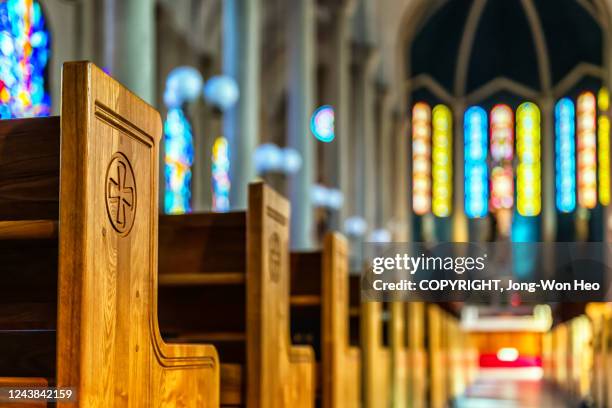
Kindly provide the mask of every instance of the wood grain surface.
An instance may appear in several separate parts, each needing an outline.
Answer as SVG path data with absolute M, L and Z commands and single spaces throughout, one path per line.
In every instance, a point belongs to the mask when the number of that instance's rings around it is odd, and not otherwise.
M 166 344 L 160 337 L 157 316 L 157 280 L 158 158 L 162 126 L 159 113 L 89 62 L 76 62 L 64 64 L 62 84 L 59 244 L 59 275 L 57 369 L 57 385 L 76 387 L 80 407 L 211 407 L 219 405 L 219 366 L 215 349 L 205 345 Z M 58 403 L 59 408 L 75 406 L 71 404 Z

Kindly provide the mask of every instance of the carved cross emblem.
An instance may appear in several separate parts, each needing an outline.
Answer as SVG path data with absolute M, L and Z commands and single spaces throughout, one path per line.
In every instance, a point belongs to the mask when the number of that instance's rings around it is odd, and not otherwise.
M 268 249 L 270 277 L 273 282 L 278 282 L 280 277 L 281 269 L 281 248 L 280 237 L 275 231 L 269 238 L 269 247 Z
M 136 207 L 136 187 L 134 174 L 130 162 L 124 154 L 117 152 L 113 156 L 107 169 L 106 178 L 106 206 L 109 219 L 115 230 L 122 235 L 127 235 L 130 231 L 134 222 Z

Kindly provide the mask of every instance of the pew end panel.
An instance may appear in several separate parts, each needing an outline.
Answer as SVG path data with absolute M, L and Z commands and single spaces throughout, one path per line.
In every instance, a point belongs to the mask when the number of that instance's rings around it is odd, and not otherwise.
M 292 335 L 296 343 L 309 344 L 314 347 L 319 368 L 317 380 L 317 396 L 323 408 L 355 406 L 359 404 L 360 382 L 350 370 L 351 364 L 349 331 L 349 279 L 348 272 L 347 243 L 340 233 L 328 233 L 323 240 L 323 248 L 319 251 L 291 252 L 291 307 Z M 359 365 L 355 369 L 360 370 Z
M 218 405 L 219 366 L 215 349 L 211 346 L 166 344 L 160 337 L 157 318 L 157 277 L 158 145 L 162 130 L 160 116 L 155 110 L 89 62 L 65 63 L 62 78 L 61 153 L 59 203 L 59 272 L 57 368 L 57 385 L 61 387 L 75 386 L 80 407 L 210 407 Z M 58 408 L 75 406 L 59 402 Z
M 409 387 L 408 370 L 408 351 L 406 338 L 407 330 L 406 324 L 405 303 L 401 302 L 390 302 L 390 323 L 388 328 L 390 341 L 391 375 L 392 398 L 394 407 L 404 407 L 408 405 L 408 396 L 407 391 Z
M 427 383 L 428 373 L 428 360 L 425 341 L 425 318 L 426 308 L 424 303 L 420 302 L 407 302 L 405 311 L 407 335 L 408 357 L 408 367 L 411 367 L 408 373 L 409 389 L 409 397 L 411 405 L 417 408 L 421 408 L 426 406 Z
M 316 372 L 316 362 L 313 349 L 309 346 L 291 346 L 289 359 L 291 374 L 290 388 L 292 407 L 307 408 L 311 408 L 315 406 Z
M 323 244 L 322 275 L 323 308 L 322 321 L 323 343 L 322 352 L 323 356 L 322 363 L 324 373 L 330 373 L 323 378 L 323 407 L 336 407 L 353 406 L 359 404 L 360 380 L 354 376 L 360 371 L 359 361 L 353 361 L 354 355 L 350 353 L 359 350 L 350 346 L 350 294 L 348 268 L 348 243 L 339 233 L 330 233 L 325 236 Z
M 247 302 L 248 306 L 247 311 L 247 406 L 252 407 L 283 407 L 299 405 L 314 398 L 314 354 L 309 347 L 292 348 L 290 340 L 289 298 L 290 294 L 289 255 L 289 230 L 290 210 L 288 201 L 275 191 L 261 183 L 254 183 L 249 188 L 247 219 Z M 292 360 L 297 359 L 301 362 L 297 365 L 303 376 L 300 381 L 300 387 L 295 389 L 292 379 Z
M 383 303 L 379 302 L 364 302 L 361 306 L 361 323 L 363 363 L 362 371 L 363 375 L 363 384 L 364 408 L 372 408 L 379 407 L 382 401 L 383 406 L 388 406 L 391 402 L 391 352 L 384 344 Z
M 361 406 L 361 362 L 362 354 L 360 348 L 351 346 L 349 347 L 346 362 L 346 380 L 344 384 L 343 393 L 346 402 L 345 405 L 348 408 L 357 408 Z

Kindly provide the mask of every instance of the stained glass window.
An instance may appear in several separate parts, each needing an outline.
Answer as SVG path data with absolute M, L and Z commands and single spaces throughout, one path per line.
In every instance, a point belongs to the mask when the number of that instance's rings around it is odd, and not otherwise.
M 179 214 L 191 211 L 191 166 L 193 162 L 193 149 L 192 130 L 189 122 L 182 109 L 178 108 L 172 108 L 168 112 L 166 121 L 164 125 L 165 145 L 165 179 L 166 183 L 165 198 L 165 212 L 172 214 Z
M 469 218 L 477 218 L 484 217 L 488 211 L 488 173 L 486 160 L 487 154 L 487 115 L 484 109 L 477 106 L 469 108 L 465 113 L 464 120 L 464 137 L 465 143 L 464 150 L 465 169 L 464 167 L 465 187 L 465 209 L 466 213 Z
M 607 206 L 610 202 L 610 120 L 608 112 L 609 106 L 609 93 L 607 88 L 601 88 L 598 94 L 598 105 L 599 109 L 598 128 L 598 162 L 599 184 L 599 200 L 602 205 Z
M 536 105 L 530 102 L 527 102 L 520 105 L 517 111 L 517 154 L 518 158 L 517 181 L 517 209 L 519 214 L 523 216 L 538 216 L 541 210 L 541 144 L 540 140 L 541 136 L 540 111 Z
M 0 0 L 0 119 L 23 117 L 45 116 L 50 114 L 51 104 L 49 95 L 45 87 L 45 72 L 49 56 L 50 37 L 46 27 L 45 21 L 39 2 L 32 0 Z
M 433 110 L 432 116 L 433 130 L 432 142 L 433 146 L 432 160 L 433 168 L 432 174 L 433 188 L 432 210 L 433 214 L 439 217 L 446 217 L 450 215 L 452 208 L 452 153 L 453 149 L 452 142 L 452 115 L 450 109 L 444 105 L 437 105 Z
M 334 122 L 334 110 L 332 106 L 328 105 L 324 105 L 316 109 L 311 118 L 311 131 L 318 140 L 328 143 L 332 141 L 335 137 Z
M 490 202 L 492 211 L 512 208 L 514 203 L 514 186 L 512 162 L 514 155 L 514 121 L 512 109 L 506 105 L 496 105 L 491 111 L 491 126 L 490 147 L 492 164 L 491 177 L 491 197 Z
M 597 202 L 597 157 L 596 134 L 596 101 L 593 92 L 584 92 L 578 97 L 577 104 L 577 131 L 578 169 L 578 202 L 581 207 L 589 209 L 594 208 Z
M 227 139 L 223 137 L 218 137 L 215 141 L 213 146 L 212 161 L 212 178 L 213 200 L 213 211 L 222 212 L 229 211 L 230 206 L 229 197 L 230 188 L 229 167 L 229 151 Z
M 431 208 L 431 110 L 430 106 L 423 102 L 419 102 L 413 107 L 412 124 L 412 128 L 413 184 L 413 209 L 416 215 L 423 215 L 429 212 Z
M 568 98 L 563 98 L 557 102 L 555 109 L 556 131 L 555 153 L 556 159 L 555 163 L 556 169 L 556 205 L 558 210 L 562 212 L 570 212 L 575 209 L 576 201 L 576 185 L 575 132 L 575 110 L 573 101 Z

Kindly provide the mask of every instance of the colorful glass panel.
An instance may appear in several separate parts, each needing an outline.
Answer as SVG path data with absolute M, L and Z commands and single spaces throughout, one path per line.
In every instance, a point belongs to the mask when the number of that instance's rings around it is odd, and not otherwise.
M 491 127 L 490 148 L 492 164 L 491 177 L 491 196 L 490 203 L 492 211 L 512 208 L 514 203 L 514 190 L 513 169 L 511 162 L 514 156 L 514 117 L 512 109 L 506 105 L 495 105 L 491 111 Z
M 413 170 L 413 209 L 416 215 L 423 215 L 429 212 L 431 208 L 431 110 L 430 106 L 422 102 L 418 102 L 413 108 L 412 123 L 412 148 Z
M 519 214 L 523 216 L 536 216 L 540 214 L 541 208 L 541 136 L 540 110 L 536 105 L 530 102 L 527 102 L 520 105 L 517 111 L 517 154 L 519 162 L 517 172 L 517 209 Z
M 577 106 L 577 126 L 578 174 L 578 202 L 581 207 L 591 209 L 595 207 L 597 202 L 597 162 L 596 129 L 596 101 L 593 92 L 584 92 L 578 97 Z
M 464 131 L 465 149 L 464 154 L 465 166 L 464 170 L 465 184 L 465 209 L 466 213 L 469 218 L 475 218 L 484 217 L 488 211 L 488 172 L 486 160 L 487 152 L 487 114 L 483 108 L 475 106 L 470 108 L 465 112 L 464 121 Z
M 606 207 L 610 202 L 610 127 L 609 106 L 609 93 L 607 88 L 601 88 L 598 94 L 598 105 L 599 109 L 598 128 L 598 150 L 599 198 L 599 202 Z
M 229 149 L 227 140 L 222 137 L 218 137 L 215 141 L 213 146 L 212 161 L 212 177 L 213 199 L 213 210 L 219 212 L 224 212 L 229 211 L 230 206 L 229 197 L 230 188 L 229 167 Z
M 575 137 L 575 110 L 574 103 L 568 98 L 563 98 L 557 102 L 555 109 L 556 130 L 555 147 L 556 158 L 555 162 L 556 170 L 556 205 L 558 210 L 562 212 L 569 212 L 574 211 L 576 203 L 576 180 Z
M 164 125 L 165 143 L 165 177 L 166 181 L 165 200 L 165 212 L 172 214 L 181 214 L 191 211 L 191 168 L 193 161 L 193 143 L 191 126 L 182 109 L 178 108 L 172 108 L 168 112 L 166 121 Z
M 433 147 L 432 160 L 433 197 L 432 202 L 432 210 L 433 214 L 439 217 L 446 217 L 450 215 L 452 208 L 452 147 L 452 115 L 450 109 L 444 105 L 437 105 L 433 110 L 432 116 L 433 130 L 432 143 Z
M 316 109 L 311 118 L 311 131 L 316 138 L 321 141 L 327 143 L 331 142 L 335 138 L 334 119 L 335 116 L 333 107 L 329 105 L 325 105 Z
M 45 72 L 49 58 L 50 38 L 40 4 L 33 0 L 5 0 L 0 2 L 0 119 L 50 115 L 51 101 L 45 86 Z

